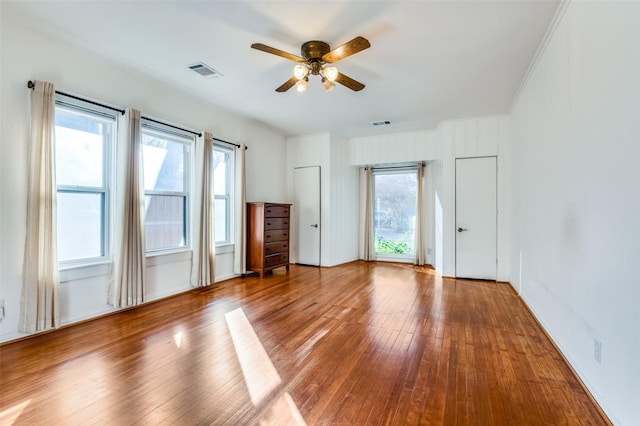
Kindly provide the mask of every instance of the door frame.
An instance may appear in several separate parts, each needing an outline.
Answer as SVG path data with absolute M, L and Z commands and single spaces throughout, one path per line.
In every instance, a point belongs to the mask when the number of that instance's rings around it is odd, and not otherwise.
M 499 250 L 498 243 L 498 207 L 499 203 L 498 184 L 498 159 L 497 155 L 488 155 L 484 156 L 460 157 L 454 157 L 454 195 L 453 199 L 454 203 L 454 265 L 453 263 L 455 277 L 458 278 L 458 264 L 457 260 L 458 254 L 458 232 L 457 234 L 458 218 L 457 191 L 457 160 L 467 160 L 489 158 L 494 158 L 496 166 L 495 177 L 495 191 L 496 195 L 495 214 L 495 220 L 496 222 L 495 227 L 496 231 L 495 238 L 495 245 L 496 249 L 495 256 L 496 261 L 495 266 L 495 279 L 486 281 L 497 281 L 498 273 L 498 261 L 499 263 L 498 254 Z
M 293 180 L 293 188 L 294 208 L 296 212 L 295 217 L 296 221 L 295 226 L 296 256 L 296 264 L 302 264 L 299 262 L 300 258 L 299 233 L 300 227 L 298 213 L 298 206 L 296 202 L 296 187 L 295 178 L 297 169 L 303 169 L 318 168 L 318 225 L 319 229 L 318 234 L 318 267 L 322 267 L 322 237 L 323 233 L 322 216 L 322 167 L 319 165 L 311 165 L 309 166 L 304 166 L 294 167 Z M 312 267 L 316 265 L 308 265 Z

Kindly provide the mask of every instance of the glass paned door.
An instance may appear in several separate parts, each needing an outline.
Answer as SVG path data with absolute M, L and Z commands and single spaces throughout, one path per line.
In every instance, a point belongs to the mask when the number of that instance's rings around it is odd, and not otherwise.
M 376 252 L 381 257 L 413 258 L 415 234 L 416 206 L 417 174 L 415 170 L 392 171 L 373 171 L 374 183 L 374 227 L 376 247 Z

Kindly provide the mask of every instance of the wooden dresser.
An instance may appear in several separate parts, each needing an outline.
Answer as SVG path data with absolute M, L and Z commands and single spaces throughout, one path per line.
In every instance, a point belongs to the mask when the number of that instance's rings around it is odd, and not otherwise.
M 265 272 L 284 266 L 289 270 L 290 204 L 259 202 L 249 202 L 247 206 L 247 270 L 258 272 L 261 279 Z

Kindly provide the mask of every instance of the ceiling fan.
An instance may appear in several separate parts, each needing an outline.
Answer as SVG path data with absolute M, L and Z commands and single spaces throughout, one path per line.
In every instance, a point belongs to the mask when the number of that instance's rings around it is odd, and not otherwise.
M 323 85 L 328 92 L 334 88 L 336 82 L 355 91 L 361 91 L 365 85 L 339 72 L 335 66 L 327 66 L 370 47 L 369 41 L 363 37 L 359 36 L 337 48 L 332 50 L 326 42 L 314 40 L 303 43 L 301 47 L 301 57 L 260 43 L 251 44 L 252 48 L 276 55 L 298 63 L 294 68 L 294 76 L 277 88 L 276 92 L 285 92 L 295 85 L 298 91 L 302 92 L 306 90 L 309 74 L 321 76 Z

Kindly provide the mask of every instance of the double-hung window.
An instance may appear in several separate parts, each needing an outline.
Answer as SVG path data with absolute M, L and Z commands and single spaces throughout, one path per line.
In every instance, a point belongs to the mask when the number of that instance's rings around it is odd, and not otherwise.
M 234 169 L 234 149 L 225 146 L 214 144 L 212 170 L 213 168 L 214 208 L 214 214 L 215 228 L 214 232 L 216 245 L 225 245 L 233 242 L 232 232 L 233 226 L 233 216 L 232 211 L 233 207 Z
M 112 111 L 61 95 L 57 95 L 55 107 L 55 149 L 57 200 L 57 244 L 59 265 L 69 267 L 109 260 L 110 205 L 112 182 L 112 153 L 115 145 L 116 119 Z
M 148 253 L 178 250 L 189 246 L 188 231 L 190 176 L 191 155 L 194 138 L 191 134 L 170 129 L 161 125 L 157 125 L 143 119 L 142 136 L 145 203 L 145 227 L 146 249 Z

